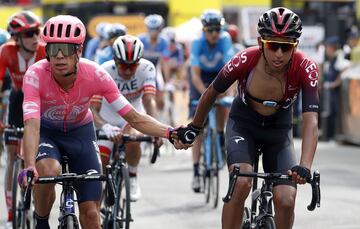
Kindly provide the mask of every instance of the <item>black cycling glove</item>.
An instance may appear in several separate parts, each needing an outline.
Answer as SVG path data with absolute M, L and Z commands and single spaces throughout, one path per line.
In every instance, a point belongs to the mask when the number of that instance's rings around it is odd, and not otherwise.
M 311 171 L 307 168 L 303 166 L 299 165 L 295 165 L 297 166 L 292 167 L 291 171 L 294 172 L 295 172 L 301 177 L 304 179 L 308 180 L 311 179 Z
M 195 141 L 196 138 L 199 134 L 202 128 L 194 126 L 192 123 L 190 123 L 185 127 L 181 127 L 177 130 L 177 134 L 179 138 L 182 143 L 191 144 Z

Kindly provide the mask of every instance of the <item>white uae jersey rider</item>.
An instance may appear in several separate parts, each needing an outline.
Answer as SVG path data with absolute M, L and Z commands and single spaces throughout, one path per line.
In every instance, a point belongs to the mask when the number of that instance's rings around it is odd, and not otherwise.
M 128 80 L 124 80 L 119 74 L 114 60 L 108 61 L 101 65 L 105 70 L 109 73 L 116 83 L 121 93 L 132 105 L 137 111 L 141 112 L 145 112 L 142 102 L 142 98 L 144 94 L 150 93 L 155 95 L 156 91 L 156 71 L 154 65 L 149 61 L 142 58 L 139 60 L 139 64 L 133 77 Z M 122 128 L 126 125 L 126 121 L 120 117 L 107 101 L 100 96 L 95 96 L 92 98 L 92 102 L 101 102 L 100 116 L 108 123 L 115 126 Z

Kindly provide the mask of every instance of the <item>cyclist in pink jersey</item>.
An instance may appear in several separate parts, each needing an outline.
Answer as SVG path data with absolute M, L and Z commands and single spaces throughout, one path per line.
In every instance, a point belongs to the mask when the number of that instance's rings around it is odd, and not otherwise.
M 318 92 L 318 69 L 315 63 L 300 51 L 296 50 L 302 31 L 302 23 L 298 15 L 282 6 L 268 10 L 259 18 L 257 30 L 259 34 L 258 41 L 258 46 L 251 47 L 237 53 L 220 71 L 213 82 L 201 96 L 193 121 L 185 128 L 178 129 L 179 138 L 184 142 L 192 143 L 201 130 L 205 119 L 217 96 L 224 92 L 237 80 L 238 86 L 238 95 L 233 102 L 227 123 L 225 141 L 228 168 L 231 172 L 235 165 L 240 165 L 241 171 L 252 171 L 256 156 L 257 149 L 262 147 L 262 164 L 265 172 L 272 172 L 287 173 L 292 176 L 292 180 L 284 182 L 275 182 L 273 189 L 276 229 L 287 229 L 292 228 L 294 221 L 294 213 L 297 184 L 304 184 L 306 179 L 311 177 L 311 169 L 317 145 L 319 97 Z M 230 202 L 224 204 L 222 214 L 222 229 L 241 228 L 245 200 L 250 192 L 252 179 L 242 177 L 237 179 L 235 192 Z M 300 160 L 296 159 L 292 131 L 292 106 L 301 89 L 302 93 L 302 111 L 303 127 L 302 150 Z
M 22 85 L 23 77 L 28 67 L 37 61 L 45 58 L 45 46 L 40 41 L 39 36 L 41 23 L 38 17 L 31 11 L 22 11 L 11 16 L 8 23 L 8 29 L 13 38 L 12 41 L 10 41 L 1 46 L 0 51 L 0 91 L 3 86 L 4 78 L 7 69 L 11 78 L 11 87 L 9 99 L 7 118 L 7 124 L 14 127 L 23 127 L 23 114 L 22 110 L 23 96 Z M 11 213 L 12 203 L 12 185 L 13 165 L 16 158 L 18 139 L 13 133 L 5 133 L 5 142 L 7 154 L 8 155 L 7 159 L 5 177 L 5 190 L 6 202 L 8 213 L 8 224 L 11 224 L 12 217 Z
M 176 140 L 176 131 L 172 128 L 157 121 L 149 116 L 137 112 L 121 94 L 111 76 L 101 67 L 92 61 L 80 58 L 86 33 L 85 26 L 78 18 L 68 15 L 61 15 L 48 19 L 42 33 L 42 38 L 46 43 L 47 60 L 40 61 L 29 68 L 24 77 L 24 101 L 23 105 L 24 115 L 24 152 L 25 168 L 19 175 L 19 183 L 26 186 L 26 171 L 33 170 L 36 176 L 44 176 L 59 175 L 61 171 L 61 156 L 66 155 L 69 159 L 69 171 L 80 174 L 92 171 L 102 172 L 96 142 L 92 115 L 89 109 L 90 100 L 93 95 L 102 95 L 121 116 L 135 128 L 146 134 L 166 138 L 173 142 L 176 148 L 186 148 L 187 146 Z M 101 184 L 97 182 L 87 182 L 80 185 L 74 185 L 77 190 L 80 216 L 80 223 L 83 228 L 100 228 L 99 208 L 101 192 Z M 49 228 L 48 218 L 55 198 L 54 185 L 36 185 L 34 189 L 34 200 L 35 206 L 36 228 Z

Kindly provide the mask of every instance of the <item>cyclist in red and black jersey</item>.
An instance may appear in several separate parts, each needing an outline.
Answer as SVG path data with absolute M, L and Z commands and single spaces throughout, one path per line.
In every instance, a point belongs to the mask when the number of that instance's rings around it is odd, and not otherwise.
M 38 17 L 32 11 L 22 11 L 11 16 L 8 25 L 8 29 L 14 40 L 2 45 L 0 49 L 0 90 L 1 90 L 6 70 L 9 72 L 11 79 L 11 90 L 9 100 L 7 124 L 17 127 L 23 127 L 23 115 L 22 108 L 23 98 L 22 85 L 23 77 L 28 67 L 37 61 L 45 58 L 45 46 L 40 43 L 39 35 L 41 23 Z M 17 141 L 12 134 L 5 134 L 5 142 L 8 154 L 7 161 L 7 166 L 5 174 L 5 189 L 6 203 L 9 214 L 8 219 L 11 222 L 11 198 L 12 200 L 11 191 L 11 181 L 13 164 L 16 157 L 16 148 Z
M 242 171 L 252 171 L 257 147 L 261 146 L 263 150 L 263 167 L 266 172 L 279 172 L 291 174 L 294 180 L 284 183 L 276 183 L 273 190 L 276 215 L 275 219 L 277 228 L 291 228 L 294 221 L 294 210 L 296 194 L 296 184 L 304 184 L 306 178 L 311 177 L 310 172 L 317 144 L 318 134 L 318 117 L 317 113 L 319 108 L 318 83 L 318 69 L 315 63 L 297 49 L 298 41 L 302 31 L 302 24 L 298 15 L 286 8 L 281 7 L 268 10 L 260 17 L 257 28 L 260 35 L 258 39 L 258 46 L 248 48 L 237 54 L 224 66 L 214 81 L 202 95 L 193 121 L 184 128 L 179 129 L 178 134 L 183 143 L 192 143 L 202 128 L 205 118 L 215 101 L 217 96 L 225 91 L 237 80 L 239 93 L 234 101 L 230 112 L 226 130 L 226 143 L 228 168 L 232 171 L 235 164 L 239 164 Z M 236 185 L 236 190 L 232 199 L 229 203 L 225 203 L 222 212 L 222 228 L 240 228 L 244 203 L 251 189 L 251 178 L 238 178 Z M 302 91 L 302 108 L 303 126 L 302 149 L 300 161 L 296 160 L 292 132 L 292 105 L 301 89 Z

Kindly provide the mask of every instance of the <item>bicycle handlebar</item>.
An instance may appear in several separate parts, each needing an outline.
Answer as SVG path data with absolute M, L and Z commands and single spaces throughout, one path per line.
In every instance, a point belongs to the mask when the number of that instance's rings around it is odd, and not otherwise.
M 236 181 L 239 176 L 248 177 L 256 177 L 271 181 L 278 180 L 290 180 L 293 178 L 290 176 L 285 174 L 277 173 L 267 173 L 245 172 L 240 172 L 240 166 L 236 165 L 233 169 L 229 176 L 229 187 L 227 193 L 225 197 L 223 197 L 223 201 L 226 203 L 230 201 L 232 197 L 233 193 L 235 189 Z M 319 171 L 315 171 L 312 178 L 308 179 L 306 182 L 310 184 L 311 184 L 312 190 L 312 198 L 311 202 L 307 207 L 308 211 L 313 211 L 316 207 L 320 207 L 320 201 L 321 197 L 320 192 L 320 175 Z
M 123 144 L 125 144 L 127 142 L 149 142 L 154 143 L 154 150 L 151 158 L 150 161 L 153 165 L 156 162 L 157 158 L 159 155 L 159 147 L 156 146 L 155 142 L 155 138 L 151 136 L 131 135 L 126 134 L 122 135 Z M 99 140 L 110 140 L 105 134 L 101 133 L 98 132 L 97 135 Z
M 106 175 L 100 174 L 83 174 L 79 175 L 72 173 L 63 174 L 58 176 L 48 176 L 40 177 L 34 182 L 37 184 L 60 183 L 63 182 L 70 182 L 93 181 L 105 181 L 108 187 L 107 192 L 108 190 L 108 197 L 107 201 L 109 206 L 114 205 L 115 201 L 115 193 L 111 173 L 111 167 L 109 164 L 106 168 Z M 31 196 L 30 192 L 32 187 L 32 183 L 34 176 L 34 172 L 30 170 L 27 173 L 27 178 L 28 184 L 25 191 L 24 195 L 24 199 L 25 207 L 30 207 Z

